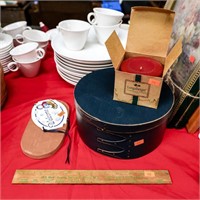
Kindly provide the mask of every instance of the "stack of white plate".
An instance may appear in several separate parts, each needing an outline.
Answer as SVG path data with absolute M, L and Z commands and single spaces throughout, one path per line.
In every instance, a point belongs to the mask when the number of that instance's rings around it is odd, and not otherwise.
M 13 61 L 11 56 L 10 54 L 10 50 L 14 47 L 13 42 L 13 38 L 9 35 L 4 33 L 0 33 L 0 62 L 3 68 L 4 73 L 5 73 L 9 72 L 9 68 L 8 70 L 7 65 L 8 63 Z
M 93 71 L 106 68 L 113 67 L 112 64 L 109 54 L 105 45 L 103 45 L 99 44 L 96 38 L 95 33 L 93 28 L 91 28 L 88 37 L 88 39 L 85 46 L 82 50 L 78 51 L 72 51 L 66 48 L 60 33 L 57 33 L 57 36 L 53 37 L 51 44 L 54 51 L 54 58 L 56 63 L 56 67 L 59 74 L 63 79 L 71 84 L 76 85 L 79 80 L 87 74 L 92 72 Z M 127 30 L 122 29 L 119 33 L 120 40 L 122 41 L 122 45 L 126 43 L 127 35 Z

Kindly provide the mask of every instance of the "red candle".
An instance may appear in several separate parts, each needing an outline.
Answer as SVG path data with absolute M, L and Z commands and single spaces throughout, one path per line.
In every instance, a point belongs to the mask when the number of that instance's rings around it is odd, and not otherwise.
M 161 77 L 163 72 L 163 65 L 159 62 L 158 61 L 151 58 L 145 57 L 133 57 L 131 58 L 125 59 L 122 63 L 120 67 L 120 70 L 126 72 L 137 74 L 152 76 Z

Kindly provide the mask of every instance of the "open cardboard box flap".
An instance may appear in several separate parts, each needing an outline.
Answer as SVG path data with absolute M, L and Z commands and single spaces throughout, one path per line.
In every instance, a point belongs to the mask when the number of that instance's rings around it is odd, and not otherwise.
M 172 49 L 167 56 L 165 62 L 165 67 L 163 73 L 163 77 L 164 77 L 169 69 L 173 64 L 177 58 L 181 55 L 182 51 L 182 45 L 183 37 L 181 36 Z
M 164 60 L 167 54 L 174 20 L 174 12 L 169 10 L 159 9 L 161 8 L 138 7 L 133 7 L 131 13 L 130 25 L 129 29 L 127 42 L 126 49 L 127 52 L 132 52 L 140 54 L 159 57 Z
M 114 31 L 106 42 L 106 46 L 112 61 L 113 66 L 115 69 L 119 69 L 120 67 L 120 65 L 124 58 L 125 52 L 124 48 L 116 32 Z

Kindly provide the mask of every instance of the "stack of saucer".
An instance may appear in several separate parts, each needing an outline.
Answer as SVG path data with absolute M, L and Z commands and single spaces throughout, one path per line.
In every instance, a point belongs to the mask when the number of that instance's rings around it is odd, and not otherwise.
M 65 45 L 61 36 L 57 33 L 58 35 L 52 39 L 52 43 L 51 44 L 54 51 L 54 58 L 56 65 L 57 70 L 59 75 L 67 82 L 71 84 L 76 85 L 80 79 L 86 75 L 87 74 L 92 72 L 93 71 L 108 68 L 113 67 L 112 64 L 109 54 L 105 45 L 103 45 L 99 44 L 96 38 L 94 29 L 92 28 L 91 27 L 89 34 L 88 39 L 85 46 L 82 50 L 78 51 L 74 51 L 67 49 Z M 119 36 L 123 44 L 126 42 L 127 35 L 127 31 L 122 31 L 120 35 Z
M 10 50 L 14 47 L 13 42 L 13 38 L 9 35 L 4 33 L 0 33 L 0 44 L 1 42 L 0 51 L 0 62 L 3 68 L 3 72 L 5 73 L 9 72 L 9 69 L 7 68 L 7 64 L 11 62 L 12 62 L 12 58 L 10 54 Z
M 74 85 L 83 77 L 87 74 L 91 72 L 96 70 L 105 68 L 112 67 L 112 64 L 110 60 L 103 62 L 96 61 L 92 62 L 88 61 L 83 62 L 80 60 L 71 60 L 70 58 L 66 57 L 64 57 L 55 52 L 54 57 L 56 64 L 57 70 L 60 76 L 66 81 Z

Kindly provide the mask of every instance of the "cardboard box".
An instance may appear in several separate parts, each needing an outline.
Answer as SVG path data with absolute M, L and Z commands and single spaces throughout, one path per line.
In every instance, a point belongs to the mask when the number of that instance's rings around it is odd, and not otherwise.
M 160 94 L 162 87 L 163 79 L 167 71 L 182 52 L 182 40 L 180 39 L 168 54 L 168 48 L 171 36 L 173 25 L 175 13 L 173 11 L 160 8 L 150 7 L 133 7 L 131 11 L 130 23 L 127 40 L 126 48 L 124 49 L 118 36 L 114 31 L 106 42 L 106 46 L 111 58 L 115 72 L 114 94 L 113 99 L 117 101 L 136 104 L 140 106 L 144 106 L 152 108 L 157 108 L 159 103 Z M 135 57 L 137 56 L 150 57 L 160 62 L 164 66 L 163 77 L 155 77 L 151 76 L 134 74 L 120 71 L 120 66 L 123 60 L 131 57 Z

